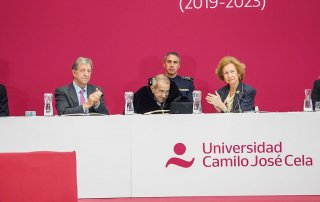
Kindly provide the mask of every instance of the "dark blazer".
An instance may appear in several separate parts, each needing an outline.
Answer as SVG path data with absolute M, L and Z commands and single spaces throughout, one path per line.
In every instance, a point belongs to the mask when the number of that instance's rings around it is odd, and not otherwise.
M 134 94 L 134 98 L 133 102 L 134 108 L 135 113 L 141 114 L 152 111 L 159 110 L 170 110 L 170 106 L 172 102 L 172 101 L 181 96 L 181 94 L 179 90 L 174 82 L 172 82 L 171 81 L 169 94 L 167 99 L 163 106 L 161 108 L 156 102 L 153 93 L 151 92 L 150 85 L 149 86 L 145 86 L 141 88 L 135 93 Z
M 70 85 L 59 88 L 56 89 L 55 92 L 56 108 L 59 115 L 65 114 L 69 114 L 84 113 L 83 106 L 79 106 L 79 102 L 78 99 L 77 94 L 73 85 L 73 83 L 70 84 Z M 105 106 L 104 99 L 104 95 L 102 95 L 100 99 L 100 104 L 98 108 L 96 110 L 93 106 L 89 109 L 89 113 L 94 113 L 109 114 L 107 107 Z M 96 91 L 96 88 L 102 89 L 101 88 L 88 84 L 87 85 L 87 96 L 88 96 Z
M 4 85 L 0 84 L 0 116 L 9 116 L 9 111 L 8 102 L 7 93 L 6 89 Z
M 237 88 L 233 103 L 233 108 L 231 112 L 240 112 L 251 111 L 255 109 L 254 98 L 255 100 L 256 90 L 250 86 L 240 82 Z M 221 97 L 222 102 L 224 102 L 229 93 L 230 89 L 229 85 L 226 85 L 218 90 L 218 92 Z M 239 106 L 240 104 L 240 108 Z
M 313 104 L 313 109 L 315 109 L 315 103 L 318 101 L 320 101 L 320 78 L 319 80 L 315 80 L 314 82 L 314 86 L 313 87 L 311 96 Z
M 173 78 L 169 78 L 170 80 L 171 81 L 175 83 L 181 93 L 181 96 L 184 97 L 189 98 L 187 99 L 191 102 L 193 102 L 193 96 L 192 94 L 195 88 L 194 86 L 193 79 L 192 77 L 182 76 L 177 75 L 177 76 Z

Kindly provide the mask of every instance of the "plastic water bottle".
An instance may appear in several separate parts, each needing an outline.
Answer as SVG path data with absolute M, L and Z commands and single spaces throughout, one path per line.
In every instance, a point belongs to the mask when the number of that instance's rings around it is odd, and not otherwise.
M 125 103 L 125 115 L 133 115 L 134 113 L 133 99 L 134 95 L 133 92 L 126 92 L 124 93 Z
M 44 116 L 53 116 L 53 111 L 52 104 L 53 94 L 51 93 L 45 93 L 44 96 Z
M 255 106 L 254 112 L 259 113 L 259 107 L 257 106 Z
M 201 98 L 201 91 L 196 90 L 194 91 L 193 92 L 193 114 L 198 114 L 202 113 Z
M 304 106 L 304 111 L 307 112 L 313 111 L 313 107 L 311 97 L 311 89 L 305 89 L 305 93 Z

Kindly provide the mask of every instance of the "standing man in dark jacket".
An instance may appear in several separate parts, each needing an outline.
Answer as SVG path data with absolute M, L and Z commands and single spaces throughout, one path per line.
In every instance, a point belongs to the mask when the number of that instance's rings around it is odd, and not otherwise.
M 188 98 L 188 100 L 192 102 L 193 100 L 192 94 L 195 88 L 193 83 L 193 79 L 192 77 L 184 76 L 179 76 L 178 73 L 179 68 L 180 70 L 181 58 L 178 53 L 174 52 L 168 52 L 165 56 L 163 66 L 165 71 L 165 75 L 170 78 L 171 81 L 175 83 L 181 93 L 181 96 Z

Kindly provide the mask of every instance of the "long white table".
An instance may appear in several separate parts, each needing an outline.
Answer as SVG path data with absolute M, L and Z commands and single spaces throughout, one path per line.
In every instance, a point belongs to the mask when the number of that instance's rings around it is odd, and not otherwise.
M 261 113 L 227 114 L 171 115 L 154 115 L 144 116 L 140 115 L 126 116 L 121 115 L 89 117 L 16 117 L 0 118 L 0 152 L 59 151 L 76 151 L 77 157 L 78 190 L 79 198 L 141 197 L 180 196 L 286 195 L 320 195 L 320 143 L 319 127 L 320 113 L 312 112 L 308 113 L 296 112 L 293 113 Z

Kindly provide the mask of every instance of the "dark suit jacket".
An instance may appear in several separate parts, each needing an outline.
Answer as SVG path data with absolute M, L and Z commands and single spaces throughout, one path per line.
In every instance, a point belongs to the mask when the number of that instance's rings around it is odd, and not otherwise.
M 70 85 L 59 88 L 56 89 L 55 92 L 56 108 L 59 115 L 65 114 L 69 114 L 84 113 L 83 106 L 79 106 L 79 102 L 78 99 L 77 94 L 73 85 L 73 83 L 70 84 Z M 96 110 L 93 106 L 89 109 L 89 113 L 94 113 L 109 114 L 108 110 L 105 105 L 104 100 L 104 96 L 102 95 L 100 99 L 100 104 L 98 108 Z M 96 91 L 96 88 L 102 89 L 101 88 L 88 84 L 87 85 L 87 96 L 88 96 Z
M 1 83 L 0 86 L 0 116 L 9 116 L 9 110 L 8 103 L 7 92 L 5 86 L 4 87 Z
M 251 111 L 255 109 L 254 100 L 256 94 L 256 90 L 250 86 L 240 82 L 237 88 L 233 103 L 233 108 L 231 112 L 240 112 Z M 224 102 L 229 93 L 230 89 L 229 85 L 226 85 L 218 90 L 218 92 L 221 97 L 222 102 Z M 240 109 L 239 107 L 240 104 Z
M 189 98 L 187 99 L 191 102 L 193 102 L 193 96 L 192 94 L 195 88 L 194 86 L 193 79 L 194 78 L 183 76 L 181 76 L 177 75 L 177 76 L 173 78 L 169 78 L 170 80 L 171 81 L 175 83 L 181 93 L 181 96 L 184 97 Z
M 311 96 L 313 104 L 313 109 L 315 109 L 315 103 L 318 101 L 320 101 L 320 79 L 315 81 L 314 80 L 314 85 L 313 87 Z

